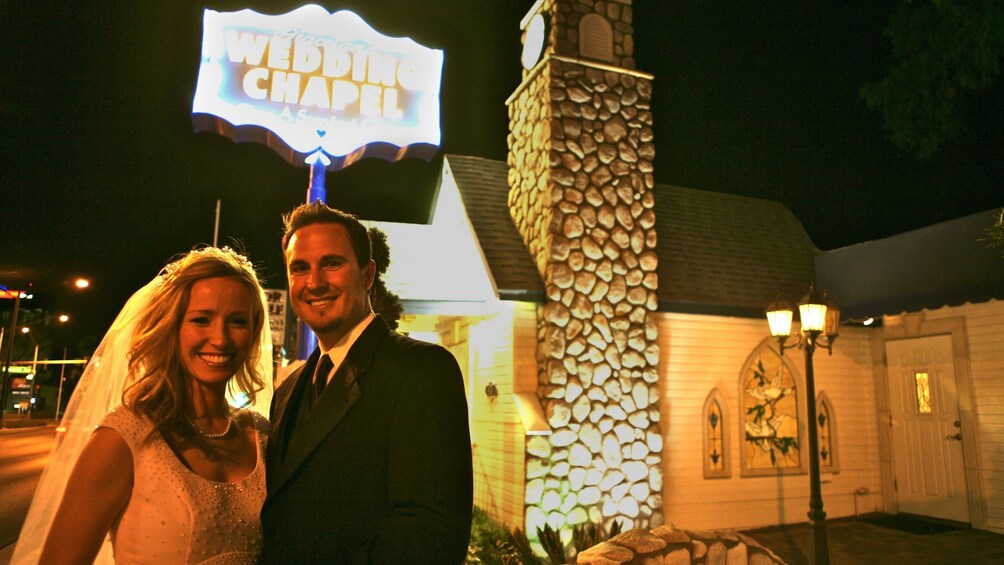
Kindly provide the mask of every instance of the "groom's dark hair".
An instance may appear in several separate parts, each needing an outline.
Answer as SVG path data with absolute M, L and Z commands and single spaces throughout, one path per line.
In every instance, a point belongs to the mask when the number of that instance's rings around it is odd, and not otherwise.
M 297 230 L 306 226 L 317 224 L 336 224 L 344 226 L 349 234 L 352 247 L 360 267 L 364 267 L 372 258 L 371 242 L 367 228 L 362 224 L 356 216 L 328 206 L 319 199 L 311 203 L 302 204 L 283 216 L 284 226 L 284 233 L 281 241 L 284 258 L 291 237 Z

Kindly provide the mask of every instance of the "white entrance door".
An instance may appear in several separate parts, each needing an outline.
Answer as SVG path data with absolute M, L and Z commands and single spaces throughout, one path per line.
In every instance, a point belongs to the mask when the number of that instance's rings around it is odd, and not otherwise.
M 961 434 L 952 347 L 950 335 L 918 338 L 886 342 L 892 423 L 892 441 L 897 495 L 900 512 L 929 516 L 964 522 L 970 522 L 962 445 L 966 439 Z

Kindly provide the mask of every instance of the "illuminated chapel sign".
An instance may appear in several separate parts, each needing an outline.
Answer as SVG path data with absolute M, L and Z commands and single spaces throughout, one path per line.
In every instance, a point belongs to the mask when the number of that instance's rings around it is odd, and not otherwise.
M 264 15 L 247 9 L 236 12 L 205 11 L 201 62 L 192 113 L 196 129 L 216 131 L 240 141 L 265 142 L 297 166 L 334 156 L 336 164 L 371 155 L 393 160 L 408 156 L 431 158 L 440 143 L 439 97 L 443 51 L 424 47 L 409 38 L 382 36 L 358 16 L 346 10 L 330 13 L 319 5 L 307 5 L 279 16 Z

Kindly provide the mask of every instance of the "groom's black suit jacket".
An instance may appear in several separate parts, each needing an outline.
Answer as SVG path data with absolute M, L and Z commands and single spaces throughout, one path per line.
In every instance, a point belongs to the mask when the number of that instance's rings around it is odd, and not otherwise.
M 375 563 L 458 564 L 465 560 L 470 534 L 473 491 L 472 458 L 463 378 L 454 356 L 443 348 L 394 333 L 378 315 L 355 342 L 312 411 L 305 397 L 320 354 L 316 349 L 304 366 L 290 375 L 275 392 L 271 416 L 272 426 L 266 458 L 268 494 L 261 514 L 264 533 L 263 563 Z M 347 395 L 334 394 L 339 382 L 347 382 Z M 298 416 L 299 410 L 309 410 L 307 417 Z

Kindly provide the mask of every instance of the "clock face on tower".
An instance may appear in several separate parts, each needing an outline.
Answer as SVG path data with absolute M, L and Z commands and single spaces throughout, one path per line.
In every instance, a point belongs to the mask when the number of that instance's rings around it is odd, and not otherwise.
M 545 44 L 546 34 L 546 23 L 542 14 L 536 14 L 530 21 L 527 26 L 525 31 L 521 61 L 524 68 L 528 70 L 533 68 L 539 61 L 543 53 Z

